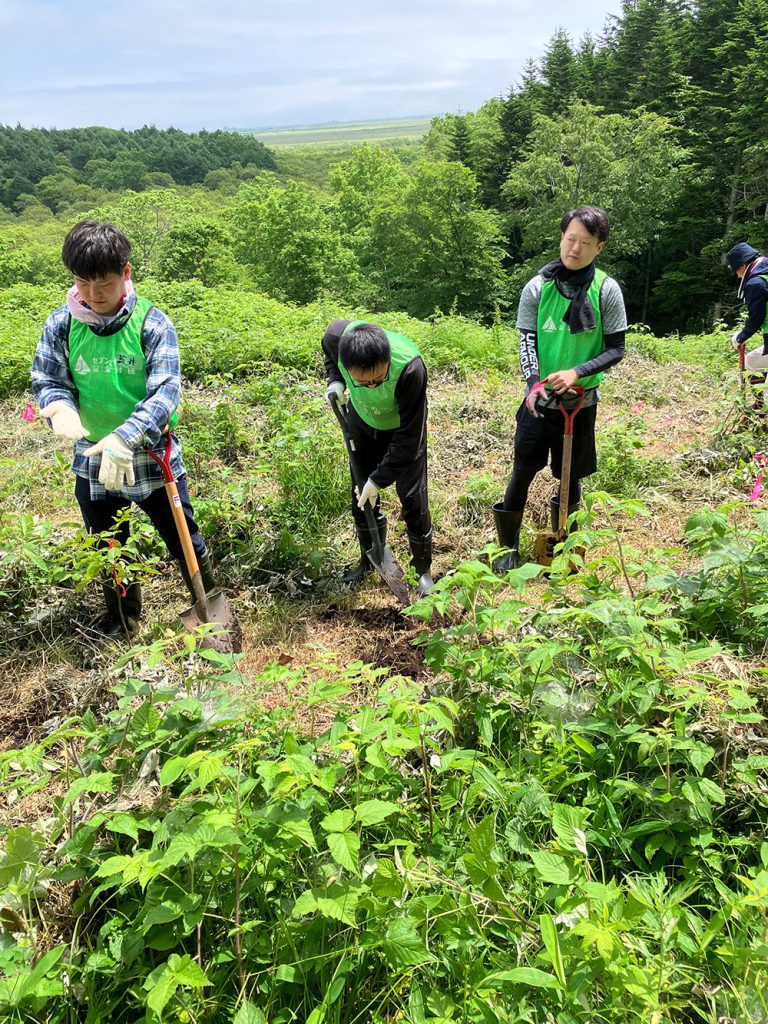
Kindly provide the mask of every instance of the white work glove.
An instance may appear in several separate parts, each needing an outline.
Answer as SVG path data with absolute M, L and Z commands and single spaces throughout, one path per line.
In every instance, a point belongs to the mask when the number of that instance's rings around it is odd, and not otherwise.
M 84 456 L 91 457 L 101 454 L 101 464 L 98 480 L 107 491 L 117 491 L 122 489 L 124 485 L 132 486 L 135 482 L 133 463 L 133 452 L 117 433 L 111 433 L 96 444 L 85 450 Z
M 367 502 L 373 507 L 375 507 L 376 502 L 379 492 L 379 488 L 369 479 L 366 483 L 361 492 L 356 486 L 355 491 L 358 497 L 358 507 L 363 510 Z
M 82 439 L 88 434 L 82 423 L 78 412 L 61 399 L 53 402 L 45 408 L 40 410 L 41 416 L 49 420 L 51 428 L 55 434 L 70 440 L 75 441 Z
M 739 340 L 741 332 L 741 330 L 737 330 L 731 337 L 731 343 L 734 349 L 737 351 L 739 350 L 741 343 Z
M 346 406 L 348 399 L 348 395 L 344 383 L 337 381 L 330 383 L 326 389 L 325 398 L 328 403 L 332 404 L 335 396 L 336 402 L 341 406 Z

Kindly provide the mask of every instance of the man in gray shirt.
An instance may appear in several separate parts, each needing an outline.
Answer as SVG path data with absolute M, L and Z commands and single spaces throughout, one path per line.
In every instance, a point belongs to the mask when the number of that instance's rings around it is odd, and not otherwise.
M 520 333 L 520 363 L 526 382 L 525 398 L 517 412 L 513 472 L 503 501 L 492 506 L 499 544 L 510 550 L 493 564 L 496 571 L 505 572 L 517 565 L 520 528 L 530 485 L 536 473 L 550 463 L 554 477 L 560 478 L 565 422 L 557 401 L 572 409 L 577 401 L 567 393 L 577 383 L 586 389 L 584 406 L 574 419 L 574 446 L 570 480 L 569 514 L 580 506 L 581 479 L 596 471 L 595 424 L 600 382 L 605 371 L 623 359 L 627 324 L 623 297 L 618 283 L 594 266 L 609 234 L 609 224 L 604 209 L 582 205 L 565 213 L 561 221 L 560 257 L 542 268 L 525 286 L 520 299 L 517 322 Z M 559 520 L 559 494 L 549 500 L 553 532 Z

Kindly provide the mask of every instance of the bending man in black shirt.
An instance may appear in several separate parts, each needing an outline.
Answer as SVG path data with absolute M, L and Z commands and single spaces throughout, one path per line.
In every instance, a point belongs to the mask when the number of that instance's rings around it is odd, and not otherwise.
M 386 539 L 387 522 L 380 509 L 379 491 L 394 483 L 402 508 L 412 555 L 411 563 L 419 576 L 418 593 L 422 595 L 431 591 L 432 530 L 427 487 L 427 374 L 421 355 L 415 344 L 403 336 L 369 323 L 339 319 L 330 324 L 321 340 L 328 379 L 326 397 L 330 403 L 334 395 L 340 404 L 349 403 L 348 427 L 355 443 L 360 469 L 369 477 L 360 494 L 353 486 L 352 511 L 360 547 L 360 562 L 343 576 L 344 583 L 358 583 L 373 569 L 365 553 L 373 546 L 363 512 L 366 502 L 372 506 L 383 544 Z

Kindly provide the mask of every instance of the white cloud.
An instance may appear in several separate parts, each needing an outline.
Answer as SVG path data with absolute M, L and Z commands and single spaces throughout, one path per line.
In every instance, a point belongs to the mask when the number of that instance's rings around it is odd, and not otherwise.
M 97 123 L 129 127 L 148 122 L 189 128 L 303 122 L 432 113 L 473 108 L 518 81 L 525 59 L 539 57 L 555 29 L 563 26 L 575 40 L 587 30 L 599 31 L 609 13 L 604 0 L 584 0 L 577 8 L 566 0 L 553 0 L 547 9 L 529 0 L 391 0 L 387 8 L 372 0 L 178 0 L 129 0 L 119 5 L 91 0 L 3 1 L 0 11 L 0 122 L 65 126 Z

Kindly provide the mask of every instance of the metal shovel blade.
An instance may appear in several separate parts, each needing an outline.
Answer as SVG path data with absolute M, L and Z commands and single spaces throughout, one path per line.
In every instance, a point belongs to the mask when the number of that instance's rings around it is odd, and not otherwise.
M 205 636 L 202 646 L 223 653 L 239 653 L 242 648 L 242 638 L 239 624 L 226 596 L 221 590 L 217 589 L 207 593 L 204 601 L 199 601 L 181 613 L 180 617 L 185 627 L 192 632 L 197 626 L 207 623 L 215 625 L 221 632 Z
M 403 572 L 396 560 L 390 547 L 386 545 L 380 553 L 380 562 L 377 557 L 378 553 L 375 547 L 367 551 L 368 559 L 403 606 L 411 604 L 412 600 L 409 589 L 403 578 Z
M 550 531 L 543 531 L 536 534 L 534 547 L 535 555 L 535 560 L 537 564 L 545 566 L 551 566 L 554 556 L 554 547 L 565 538 L 558 533 Z

